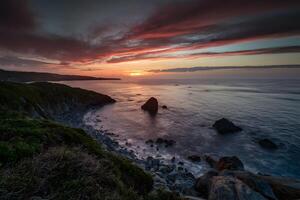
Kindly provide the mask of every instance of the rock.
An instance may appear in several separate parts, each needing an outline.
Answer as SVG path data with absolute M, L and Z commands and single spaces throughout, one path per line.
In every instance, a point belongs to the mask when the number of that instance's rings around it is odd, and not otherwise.
M 242 131 L 242 129 L 234 124 L 232 122 L 225 118 L 223 118 L 218 120 L 213 124 L 213 128 L 215 128 L 216 129 L 218 133 L 222 134 L 233 133 L 237 132 Z
M 262 139 L 258 141 L 258 144 L 263 148 L 270 150 L 274 150 L 278 149 L 278 147 L 275 143 L 268 139 Z
M 177 171 L 183 171 L 184 169 L 184 168 L 179 166 L 177 169 L 179 170 Z
M 210 167 L 215 168 L 216 168 L 217 162 L 215 159 L 208 155 L 204 155 L 204 160 L 208 163 Z
M 165 105 L 163 105 L 162 107 L 163 109 L 167 109 L 169 108 Z
M 164 143 L 165 147 L 169 147 L 174 145 L 176 142 L 173 140 L 169 140 L 161 138 L 157 138 L 156 142 L 155 143 L 159 145 L 163 145 Z
M 174 157 L 172 157 L 171 162 L 174 163 L 176 158 Z
M 188 159 L 193 162 L 200 162 L 201 161 L 201 157 L 196 155 L 190 155 L 192 156 L 188 156 Z
M 157 138 L 156 140 L 156 144 L 163 144 L 165 140 L 161 138 Z
M 217 170 L 221 171 L 225 169 L 232 170 L 244 170 L 244 166 L 240 159 L 238 157 L 234 156 L 230 157 L 224 157 L 220 158 L 216 166 Z
M 162 165 L 161 167 L 160 165 L 159 171 L 164 174 L 168 174 L 172 172 L 175 168 L 175 165 Z
M 160 160 L 158 159 L 154 159 L 153 157 L 149 156 L 148 158 L 147 156 L 146 165 L 146 169 L 151 170 L 149 169 L 154 169 L 156 172 L 159 168 L 160 164 Z
M 213 176 L 211 182 L 211 186 L 208 199 L 211 200 L 267 200 L 263 196 L 253 190 L 241 181 L 235 178 L 227 176 Z
M 196 180 L 195 186 L 195 190 L 200 193 L 201 196 L 205 198 L 208 198 L 212 177 L 217 176 L 218 176 L 218 172 L 216 170 L 212 170 L 210 171 L 209 171 L 197 179 Z
M 151 139 L 150 139 L 146 141 L 145 144 L 153 144 L 155 142 Z
M 157 113 L 158 109 L 158 102 L 156 98 L 152 97 L 146 102 L 146 103 L 141 106 L 141 110 L 142 109 L 149 112 L 150 114 L 155 115 Z
M 185 164 L 181 161 L 177 163 L 180 165 L 184 165 Z
M 250 187 L 250 188 L 259 193 L 266 198 L 270 200 L 277 200 L 277 198 L 274 193 L 271 186 L 265 181 L 254 174 L 250 172 L 242 171 L 232 171 L 231 174 L 235 177 L 237 178 Z
M 273 191 L 278 199 L 283 200 L 287 200 L 285 199 L 292 200 L 300 199 L 300 180 L 291 179 L 287 178 L 270 176 L 265 176 L 257 175 L 256 177 L 266 182 L 272 187 Z

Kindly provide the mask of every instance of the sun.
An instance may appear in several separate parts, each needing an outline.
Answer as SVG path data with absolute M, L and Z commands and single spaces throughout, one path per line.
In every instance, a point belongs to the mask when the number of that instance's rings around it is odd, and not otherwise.
M 140 72 L 130 72 L 129 75 L 132 76 L 139 76 L 144 75 Z

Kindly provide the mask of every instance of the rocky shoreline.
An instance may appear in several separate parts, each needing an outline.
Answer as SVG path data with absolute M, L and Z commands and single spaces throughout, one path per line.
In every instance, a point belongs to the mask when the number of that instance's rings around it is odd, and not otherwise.
M 74 113 L 57 119 L 61 122 L 85 130 L 91 136 L 105 147 L 109 151 L 125 157 L 132 161 L 146 171 L 152 173 L 155 189 L 162 189 L 174 192 L 187 199 L 197 199 L 202 198 L 211 200 L 218 199 L 270 199 L 274 200 L 281 199 L 295 199 L 300 198 L 300 181 L 263 175 L 259 174 L 254 174 L 245 170 L 242 161 L 236 157 L 224 157 L 217 159 L 207 155 L 190 155 L 186 160 L 179 158 L 173 157 L 169 159 L 162 158 L 161 156 L 149 156 L 145 158 L 138 157 L 136 152 L 127 147 L 132 145 L 127 142 L 121 146 L 118 141 L 118 135 L 102 129 L 96 130 L 95 128 L 84 121 L 84 117 L 87 113 L 91 113 L 98 109 L 91 109 Z M 226 134 L 235 133 L 241 131 L 242 129 L 223 117 L 223 119 L 217 120 L 213 126 L 219 134 Z M 145 141 L 145 145 L 156 149 L 172 147 L 177 142 L 163 138 L 158 138 Z M 198 164 L 210 166 L 203 174 L 196 176 L 186 167 L 187 161 Z M 269 140 L 265 140 L 259 145 L 274 148 Z M 98 119 L 97 124 L 102 122 Z
M 191 155 L 186 159 L 192 162 L 199 163 L 210 166 L 206 173 L 199 177 L 195 177 L 185 166 L 187 160 L 181 160 L 174 157 L 169 160 L 149 156 L 145 159 L 138 158 L 133 150 L 129 150 L 125 145 L 121 146 L 116 139 L 118 135 L 102 130 L 95 130 L 92 126 L 85 124 L 78 114 L 75 120 L 74 117 L 65 120 L 65 123 L 83 129 L 95 139 L 105 146 L 106 149 L 126 157 L 148 172 L 152 174 L 154 182 L 154 188 L 161 188 L 168 191 L 176 192 L 187 199 L 249 199 L 296 199 L 300 197 L 300 181 L 258 174 L 254 174 L 245 170 L 242 162 L 236 157 L 223 157 L 218 160 L 208 155 Z M 162 145 L 166 148 L 175 144 L 177 142 L 161 138 L 154 140 L 146 140 L 145 144 L 156 148 L 156 145 Z M 84 117 L 84 112 L 79 115 Z

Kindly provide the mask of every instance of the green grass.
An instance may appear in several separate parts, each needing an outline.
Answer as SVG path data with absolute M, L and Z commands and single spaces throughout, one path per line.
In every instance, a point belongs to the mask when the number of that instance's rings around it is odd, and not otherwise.
M 27 84 L 7 82 L 0 82 L 0 110 L 5 111 L 14 111 L 35 117 L 50 118 L 55 118 L 56 115 L 60 115 L 73 110 L 80 109 L 84 109 L 90 106 L 95 106 L 93 105 L 102 106 L 116 101 L 106 95 L 99 94 L 95 92 L 91 91 L 84 90 L 79 88 L 73 88 L 65 85 L 53 83 L 35 83 Z
M 62 125 L 51 120 L 48 116 L 53 108 L 59 108 L 62 102 L 72 104 L 74 108 L 98 103 L 113 102 L 110 98 L 90 92 L 57 84 L 44 83 L 26 84 L 8 83 L 2 82 L 0 86 L 0 199 L 30 199 L 34 197 L 46 199 L 86 199 L 125 200 L 175 200 L 179 199 L 176 195 L 163 191 L 153 191 L 153 177 L 125 158 L 104 150 L 98 142 L 93 139 L 82 130 Z M 47 99 L 53 94 L 57 95 L 54 99 Z M 38 108 L 42 112 L 36 115 Z
M 39 196 L 44 192 L 53 195 L 58 195 L 56 199 L 64 199 L 65 197 L 61 190 L 68 192 L 68 195 L 76 197 L 83 194 L 96 196 L 101 195 L 108 196 L 113 193 L 119 196 L 130 196 L 130 199 L 147 194 L 152 188 L 152 180 L 151 176 L 127 160 L 102 149 L 100 145 L 82 130 L 64 126 L 50 121 L 26 118 L 2 118 L 0 122 L 0 160 L 2 167 L 0 171 L 0 199 L 20 199 L 27 198 L 27 195 L 35 195 L 36 191 L 44 183 L 45 179 L 48 181 L 42 191 L 37 192 Z M 94 188 L 103 188 L 105 189 L 90 193 L 86 190 Z M 41 168 L 48 166 L 45 172 Z M 98 172 L 97 165 L 103 171 Z M 44 175 L 51 176 L 51 179 Z M 55 188 L 56 184 L 60 188 Z M 22 192 L 18 191 L 22 188 Z

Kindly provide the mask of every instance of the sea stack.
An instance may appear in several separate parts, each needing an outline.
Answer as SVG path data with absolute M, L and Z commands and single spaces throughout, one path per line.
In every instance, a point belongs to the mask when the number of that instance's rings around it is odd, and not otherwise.
M 158 102 L 156 98 L 152 97 L 149 99 L 148 99 L 146 103 L 141 106 L 141 110 L 142 109 L 149 112 L 151 115 L 155 115 L 157 113 L 158 109 Z
M 217 120 L 213 125 L 213 126 L 217 131 L 218 133 L 222 134 L 233 133 L 237 132 L 242 131 L 242 129 L 234 124 L 234 123 L 225 118 L 224 118 Z

